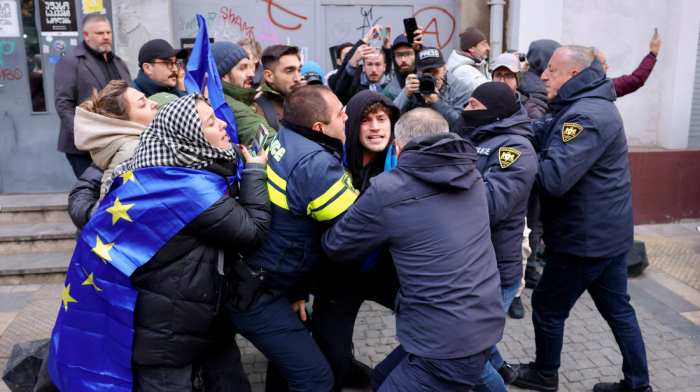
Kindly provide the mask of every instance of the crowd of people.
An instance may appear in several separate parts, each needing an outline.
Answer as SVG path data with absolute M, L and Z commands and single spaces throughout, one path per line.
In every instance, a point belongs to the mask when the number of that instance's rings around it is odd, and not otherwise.
M 337 46 L 337 69 L 326 74 L 313 60 L 302 64 L 298 47 L 285 45 L 262 47 L 252 39 L 212 43 L 211 49 L 227 106 L 234 115 L 240 145 L 233 143 L 205 96 L 183 91 L 188 52 L 159 39 L 147 42 L 139 51 L 139 74 L 132 80 L 125 63 L 110 50 L 111 28 L 106 17 L 93 13 L 84 18 L 83 44 L 57 62 L 54 91 L 61 121 L 59 145 L 79 178 L 69 197 L 69 214 L 80 230 L 97 215 L 111 213 L 104 209 L 115 179 L 147 167 L 183 167 L 225 178 L 227 192 L 168 239 L 151 259 L 128 276 L 137 292 L 132 361 L 134 391 L 250 391 L 234 335 L 242 335 L 268 358 L 267 391 L 339 391 L 345 386 L 371 386 L 376 391 L 505 391 L 508 384 L 539 391 L 557 391 L 565 319 L 582 293 L 588 289 L 622 351 L 624 380 L 594 385 L 597 392 L 651 391 L 644 343 L 627 290 L 626 258 L 633 236 L 631 190 L 624 125 L 613 101 L 642 87 L 653 68 L 661 42 L 655 34 L 649 52 L 633 75 L 609 79 L 605 57 L 596 48 L 539 40 L 531 43 L 524 62 L 518 53 L 505 53 L 491 60 L 486 36 L 474 27 L 467 28 L 447 61 L 439 49 L 425 46 L 420 26 L 410 41 L 405 33 L 379 38 L 381 51 L 369 45 L 384 27 L 375 25 L 360 41 Z M 373 370 L 354 358 L 352 339 L 355 320 L 363 301 L 374 301 L 394 311 L 400 345 Z M 533 363 L 509 364 L 497 349 L 508 316 L 521 319 L 525 314 L 520 295 L 524 287 L 532 288 L 532 313 L 537 353 Z M 261 124 L 269 134 L 266 151 L 254 157 L 247 150 Z M 236 159 L 245 161 L 241 176 L 236 175 Z M 536 267 L 543 250 L 545 261 L 541 276 Z

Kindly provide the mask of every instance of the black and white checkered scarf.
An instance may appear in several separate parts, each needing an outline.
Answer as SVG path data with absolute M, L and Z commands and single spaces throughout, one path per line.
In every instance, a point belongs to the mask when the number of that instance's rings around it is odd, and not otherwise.
M 141 134 L 139 144 L 135 150 L 132 158 L 125 161 L 116 167 L 112 176 L 112 180 L 127 172 L 141 168 L 157 166 L 171 166 L 198 169 L 205 167 L 219 160 L 233 161 L 236 157 L 233 149 L 227 150 L 212 146 L 205 138 L 202 129 L 202 123 L 196 107 L 195 97 L 205 98 L 197 92 L 183 97 L 169 103 L 159 110 L 149 127 Z

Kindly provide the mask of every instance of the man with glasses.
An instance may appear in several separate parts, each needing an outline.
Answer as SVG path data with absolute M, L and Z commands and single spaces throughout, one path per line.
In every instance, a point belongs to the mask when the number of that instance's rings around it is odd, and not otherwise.
M 514 92 L 518 101 L 525 107 L 528 113 L 528 117 L 533 121 L 537 120 L 543 113 L 532 99 L 529 94 L 523 91 L 519 88 L 522 81 L 522 68 L 517 53 L 504 53 L 497 57 L 492 66 L 492 80 L 495 82 L 505 82 Z
M 156 39 L 148 42 L 141 47 L 138 58 L 140 69 L 137 78 L 130 83 L 131 87 L 143 93 L 147 96 L 151 96 L 158 93 L 168 93 L 183 97 L 185 93 L 177 88 L 178 75 L 178 71 L 182 64 L 182 59 L 187 58 L 187 51 L 184 49 L 175 49 L 166 41 L 162 39 Z
M 393 59 L 394 77 L 387 88 L 386 86 L 381 93 L 391 100 L 395 100 L 405 86 L 407 76 L 416 72 L 416 51 L 420 51 L 422 47 L 422 32 L 419 25 L 419 29 L 415 31 L 414 41 L 412 45 L 409 43 L 405 33 L 400 35 L 395 39 L 392 47 Z

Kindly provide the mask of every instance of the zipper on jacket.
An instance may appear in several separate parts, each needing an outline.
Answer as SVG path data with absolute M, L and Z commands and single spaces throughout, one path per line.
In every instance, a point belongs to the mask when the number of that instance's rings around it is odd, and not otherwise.
M 285 251 L 276 268 L 275 273 L 279 273 L 282 268 L 282 265 L 286 258 L 286 257 L 293 247 L 293 243 L 288 247 L 287 247 Z

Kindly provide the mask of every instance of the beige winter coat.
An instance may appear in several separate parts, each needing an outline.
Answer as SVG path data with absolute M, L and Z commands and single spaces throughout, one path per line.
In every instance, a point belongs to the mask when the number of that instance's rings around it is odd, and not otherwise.
M 135 149 L 139 142 L 139 137 L 147 127 L 134 122 L 109 118 L 77 107 L 74 125 L 74 134 L 75 144 L 78 149 L 90 152 L 92 158 L 98 167 L 104 171 L 100 193 L 102 198 L 106 192 L 104 185 L 105 180 L 111 176 L 113 171 L 120 163 L 132 157 Z

